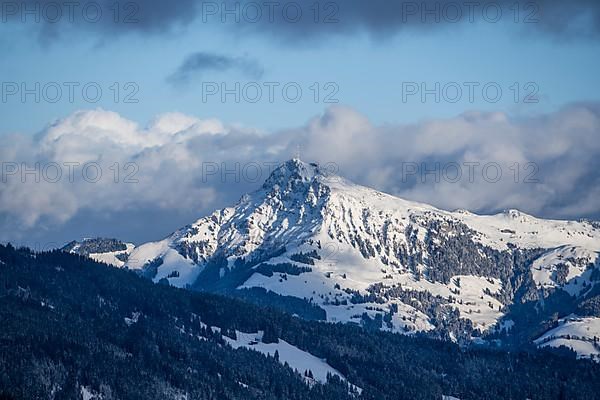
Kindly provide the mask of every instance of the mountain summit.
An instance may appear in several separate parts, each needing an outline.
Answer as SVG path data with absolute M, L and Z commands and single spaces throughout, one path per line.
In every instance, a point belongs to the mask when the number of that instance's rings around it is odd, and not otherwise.
M 296 158 L 294 158 L 286 162 L 274 170 L 266 181 L 263 187 L 265 188 L 274 187 L 275 185 L 282 186 L 286 186 L 291 183 L 302 182 L 306 183 L 311 181 L 318 177 L 322 179 L 326 175 L 319 167 L 317 163 L 306 163 Z
M 548 328 L 548 319 L 556 313 L 567 318 L 589 317 L 595 327 L 600 313 L 600 270 L 598 260 L 600 245 L 600 226 L 591 222 L 544 220 L 513 210 L 494 215 L 476 215 L 466 211 L 449 212 L 424 204 L 405 200 L 356 184 L 322 170 L 317 164 L 291 159 L 273 171 L 261 188 L 244 196 L 233 206 L 219 210 L 173 233 L 163 240 L 144 244 L 128 251 L 125 267 L 139 271 L 154 281 L 181 287 L 240 295 L 305 316 L 321 318 L 333 322 L 348 322 L 409 334 L 417 332 L 456 341 L 532 341 Z M 586 340 L 594 328 L 573 347 L 585 346 L 584 355 L 596 357 L 600 351 Z M 565 335 L 551 336 L 540 345 L 565 345 Z M 559 328 L 569 320 L 553 321 Z

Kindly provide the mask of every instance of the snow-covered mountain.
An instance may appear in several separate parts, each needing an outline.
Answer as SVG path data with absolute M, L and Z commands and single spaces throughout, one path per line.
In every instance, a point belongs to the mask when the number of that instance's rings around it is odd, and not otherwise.
M 483 216 L 464 211 L 447 212 L 425 204 L 408 201 L 355 184 L 321 170 L 318 165 L 293 159 L 276 169 L 260 189 L 243 197 L 236 205 L 215 212 L 175 232 L 163 240 L 124 250 L 127 255 L 125 266 L 137 270 L 155 281 L 195 289 L 250 293 L 254 296 L 278 294 L 281 299 L 297 298 L 323 310 L 326 320 L 334 322 L 351 322 L 409 334 L 419 331 L 453 340 L 478 341 L 509 337 L 516 329 L 533 338 L 544 333 L 545 319 L 540 316 L 535 327 L 519 318 L 532 305 L 538 314 L 558 296 L 565 294 L 570 300 L 568 309 L 557 311 L 561 317 L 574 312 L 584 313 L 595 322 L 600 313 L 599 303 L 587 304 L 600 294 L 600 268 L 598 258 L 600 247 L 600 226 L 595 222 L 544 220 L 513 210 L 494 215 Z

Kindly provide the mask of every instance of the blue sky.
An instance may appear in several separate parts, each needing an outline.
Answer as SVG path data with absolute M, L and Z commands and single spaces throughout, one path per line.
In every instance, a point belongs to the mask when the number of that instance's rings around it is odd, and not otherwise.
M 445 209 L 465 208 L 478 213 L 494 213 L 512 207 L 544 218 L 600 218 L 600 73 L 600 3 L 591 0 L 519 2 L 518 23 L 514 23 L 514 0 L 489 2 L 503 10 L 502 19 L 493 24 L 479 11 L 472 24 L 465 16 L 458 24 L 407 13 L 406 7 L 444 7 L 463 3 L 444 0 L 409 2 L 350 0 L 282 0 L 279 4 L 295 4 L 305 11 L 303 20 L 293 24 L 277 13 L 273 20 L 220 22 L 220 16 L 202 14 L 204 5 L 231 6 L 235 1 L 180 0 L 174 5 L 158 0 L 120 3 L 119 23 L 111 20 L 113 0 L 90 1 L 104 9 L 104 18 L 93 24 L 77 15 L 74 22 L 22 21 L 18 7 L 48 7 L 50 0 L 26 0 L 22 2 L 2 2 L 0 9 L 0 89 L 0 239 L 31 245 L 99 235 L 137 242 L 157 239 L 202 216 L 230 204 L 261 183 L 235 179 L 205 179 L 204 166 L 217 165 L 223 169 L 251 163 L 279 163 L 293 156 L 299 146 L 306 160 L 336 164 L 339 173 L 362 184 L 412 200 L 426 202 Z M 405 162 L 428 164 L 475 161 L 501 163 L 505 172 L 501 183 L 406 181 L 400 173 Z M 59 182 L 29 182 L 17 173 L 6 176 L 5 165 L 33 168 L 64 162 L 99 163 L 106 173 L 101 181 L 92 185 L 79 177 L 72 182 L 63 177 Z M 263 90 L 258 102 L 202 93 L 207 88 L 236 86 Z M 127 164 L 138 167 L 135 186 L 110 181 L 115 162 L 123 174 Z M 511 173 L 517 163 L 523 177 L 532 162 L 537 168 L 537 183 L 512 182 Z M 302 89 L 302 97 L 296 102 L 284 99 L 283 86 Z M 94 98 L 96 86 L 103 91 L 97 102 L 85 101 L 81 88 L 86 85 Z M 124 10 L 134 4 L 137 23 L 123 24 Z M 421 89 L 435 89 L 438 83 L 439 102 L 431 92 L 422 102 Z M 333 6 L 338 23 L 321 23 Z M 493 99 L 498 88 L 503 92 L 496 102 L 484 97 L 484 85 Z M 320 6 L 319 24 L 311 20 L 314 4 Z M 523 23 L 531 11 L 533 6 L 537 23 Z M 21 99 L 22 85 L 37 92 Z M 49 102 L 57 86 L 61 88 L 61 98 Z M 67 84 L 76 85 L 70 103 Z M 271 102 L 267 85 L 276 85 Z M 534 102 L 525 102 L 527 94 L 534 94 Z M 265 4 L 244 0 L 240 4 Z M 471 102 L 468 84 L 474 89 Z
M 65 90 L 59 102 L 35 104 L 32 95 L 23 103 L 17 94 L 1 102 L 2 133 L 14 132 L 35 133 L 49 122 L 81 109 L 100 107 L 118 112 L 143 124 L 159 113 L 177 111 L 203 118 L 211 117 L 268 131 L 299 125 L 328 106 L 324 101 L 325 95 L 338 88 L 332 99 L 362 111 L 377 123 L 410 123 L 426 118 L 449 117 L 471 109 L 504 111 L 516 116 L 551 111 L 571 102 L 598 100 L 599 74 L 595 71 L 600 64 L 600 43 L 592 38 L 564 38 L 541 34 L 528 26 L 502 20 L 498 23 L 452 24 L 426 32 L 416 31 L 392 32 L 384 37 L 360 30 L 349 34 L 324 35 L 308 42 L 292 43 L 264 34 L 239 34 L 231 31 L 231 23 L 204 23 L 200 20 L 166 33 L 127 32 L 106 38 L 102 33 L 84 30 L 55 39 L 45 40 L 37 25 L 10 22 L 0 25 L 0 47 L 5 55 L 0 67 L 3 82 L 14 82 L 32 87 L 36 83 L 97 82 L 103 90 L 103 97 L 96 103 L 87 103 L 76 88 L 74 104 L 69 103 Z M 256 82 L 298 83 L 304 92 L 301 100 L 295 104 L 284 100 L 281 91 L 276 89 L 274 103 L 267 102 L 267 89 L 263 86 L 263 99 L 255 104 L 243 100 L 236 104 L 231 95 L 224 104 L 216 95 L 203 102 L 202 82 L 225 82 L 228 87 Z M 424 104 L 416 94 L 403 103 L 402 82 L 424 83 L 432 89 L 437 81 L 442 86 L 450 82 L 498 83 L 504 92 L 498 103 L 487 102 L 476 88 L 474 102 L 468 101 L 466 90 L 456 103 L 445 101 L 435 102 L 431 94 Z M 261 66 L 264 71 L 261 77 L 249 76 L 238 69 L 197 71 L 184 83 L 175 86 L 167 79 L 189 55 L 197 52 L 244 58 Z M 110 87 L 114 83 L 134 82 L 139 88 L 137 104 L 123 104 L 127 91 L 122 86 L 119 100 L 115 102 Z M 539 90 L 539 104 L 525 104 L 513 100 L 515 82 L 520 85 L 520 100 L 529 91 L 523 86 L 532 81 Z M 315 103 L 311 87 L 316 82 L 321 85 L 320 99 Z M 329 82 L 336 84 L 326 90 L 323 86 Z

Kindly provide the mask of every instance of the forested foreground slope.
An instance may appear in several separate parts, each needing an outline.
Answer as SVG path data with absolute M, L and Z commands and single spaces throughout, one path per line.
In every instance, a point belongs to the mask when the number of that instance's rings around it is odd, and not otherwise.
M 558 355 L 544 351 L 514 354 L 472 348 L 463 349 L 451 343 L 378 331 L 373 332 L 355 326 L 306 321 L 274 310 L 260 308 L 233 299 L 189 291 L 151 282 L 130 271 L 112 268 L 84 257 L 59 251 L 39 254 L 0 245 L 0 398 L 29 399 L 170 399 L 441 399 L 444 394 L 462 399 L 592 399 L 600 397 L 600 365 L 586 360 L 576 360 L 570 352 Z M 324 383 L 318 379 L 319 371 L 293 370 L 308 360 L 336 373 L 328 373 Z M 271 355 L 265 355 L 264 348 L 282 349 Z M 254 336 L 260 341 L 243 341 Z M 262 352 L 247 350 L 254 347 Z

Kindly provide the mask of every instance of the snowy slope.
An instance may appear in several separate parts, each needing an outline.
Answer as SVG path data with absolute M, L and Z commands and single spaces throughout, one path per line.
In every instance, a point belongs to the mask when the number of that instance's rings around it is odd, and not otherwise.
M 532 272 L 533 278 L 539 288 L 550 288 L 561 287 L 566 291 L 573 296 L 582 295 L 591 289 L 594 282 L 591 281 L 591 276 L 594 268 L 598 262 L 598 252 L 583 247 L 575 246 L 562 246 L 553 249 L 534 261 L 532 265 Z
M 311 371 L 314 379 L 322 384 L 327 382 L 327 375 L 338 376 L 343 380 L 347 381 L 345 377 L 338 371 L 327 364 L 326 360 L 321 359 L 290 344 L 281 339 L 276 343 L 269 343 L 267 344 L 262 342 L 262 332 L 254 333 L 250 334 L 236 331 L 236 339 L 232 339 L 224 335 L 226 342 L 236 349 L 242 347 L 260 352 L 274 357 L 276 351 L 282 364 L 287 362 L 291 368 L 297 370 L 302 374 L 306 371 Z
M 468 212 L 456 212 L 452 215 L 479 233 L 475 238 L 482 243 L 495 248 L 503 249 L 507 248 L 508 243 L 514 243 L 523 248 L 552 248 L 567 245 L 573 245 L 589 250 L 599 250 L 599 229 L 590 223 L 584 222 L 540 219 L 516 210 L 508 210 L 502 213 L 490 216 L 473 214 Z
M 63 247 L 63 250 L 73 253 L 87 256 L 99 262 L 101 262 L 118 267 L 123 267 L 128 259 L 135 246 L 131 243 L 124 243 L 118 240 L 114 239 L 94 238 L 96 239 L 85 239 L 80 242 L 72 242 Z
M 585 222 L 543 220 L 512 210 L 492 216 L 480 216 L 464 211 L 448 212 L 425 204 L 408 201 L 358 185 L 323 171 L 316 165 L 295 159 L 287 162 L 273 172 L 261 188 L 244 196 L 234 206 L 219 210 L 175 232 L 163 240 L 144 244 L 130 252 L 126 267 L 141 271 L 156 282 L 163 280 L 180 287 L 247 289 L 260 287 L 279 294 L 303 299 L 325 310 L 327 321 L 364 323 L 371 319 L 383 329 L 411 334 L 418 331 L 437 332 L 442 336 L 470 338 L 472 334 L 489 332 L 507 324 L 507 309 L 519 295 L 522 301 L 535 300 L 553 290 L 564 290 L 574 296 L 584 296 L 597 282 L 597 253 L 600 249 L 600 231 L 595 223 Z M 567 260 L 567 267 L 559 266 L 561 260 Z
M 126 256 L 128 257 L 135 247 L 132 243 L 126 243 L 127 249 L 122 251 L 117 251 L 102 253 L 90 253 L 88 256 L 94 260 L 118 267 L 124 267 L 125 263 L 124 259 L 117 258 L 120 256 Z
M 600 362 L 600 318 L 596 317 L 591 317 L 583 318 L 572 315 L 558 321 L 558 326 L 550 330 L 534 341 L 538 346 L 543 347 L 547 346 L 554 347 L 566 346 L 576 352 L 579 358 L 590 358 L 596 361 Z

